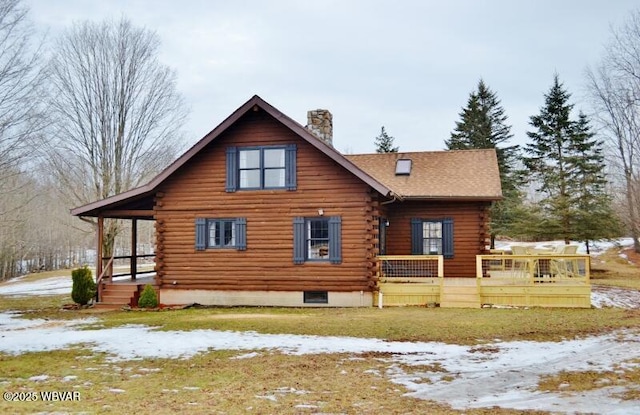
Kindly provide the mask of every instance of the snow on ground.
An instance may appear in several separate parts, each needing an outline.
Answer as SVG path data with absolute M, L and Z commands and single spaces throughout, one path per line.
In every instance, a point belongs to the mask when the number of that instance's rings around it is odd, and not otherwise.
M 63 276 L 59 277 L 52 277 L 35 281 L 24 281 L 20 278 L 13 279 L 6 283 L 0 285 L 0 295 L 18 296 L 43 295 L 55 295 L 70 294 L 72 287 L 72 279 L 68 276 Z
M 606 335 L 559 342 L 501 342 L 497 340 L 483 346 L 462 346 L 431 342 L 393 342 L 376 339 L 256 333 L 208 330 L 180 331 L 156 331 L 150 327 L 135 325 L 104 329 L 86 329 L 87 324 L 95 323 L 96 319 L 68 321 L 24 320 L 12 313 L 0 313 L 0 352 L 17 355 L 32 351 L 62 350 L 79 344 L 96 352 L 108 353 L 114 361 L 147 358 L 186 358 L 212 350 L 235 350 L 239 352 L 237 358 L 252 358 L 260 353 L 279 352 L 296 355 L 327 353 L 361 353 L 370 352 L 389 353 L 387 376 L 393 382 L 404 385 L 411 391 L 409 395 L 417 398 L 433 400 L 452 405 L 456 409 L 499 406 L 518 409 L 534 409 L 558 412 L 578 412 L 620 414 L 640 414 L 640 406 L 637 401 L 622 401 L 614 395 L 621 392 L 620 388 L 606 387 L 593 391 L 574 393 L 547 393 L 534 390 L 541 376 L 555 374 L 562 370 L 575 371 L 585 370 L 596 371 L 614 370 L 616 364 L 623 363 L 628 367 L 640 365 L 640 330 L 622 330 Z M 427 370 L 437 364 L 447 372 Z
M 612 307 L 630 309 L 640 309 L 640 291 L 604 286 L 592 286 L 591 299 L 592 307 L 599 308 Z

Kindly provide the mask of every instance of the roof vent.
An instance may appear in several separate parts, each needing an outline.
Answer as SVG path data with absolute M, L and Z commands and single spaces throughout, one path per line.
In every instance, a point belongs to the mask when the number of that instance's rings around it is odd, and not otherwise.
M 411 167 L 412 163 L 411 159 L 398 159 L 396 162 L 396 167 L 395 174 L 398 175 L 410 175 L 411 171 Z

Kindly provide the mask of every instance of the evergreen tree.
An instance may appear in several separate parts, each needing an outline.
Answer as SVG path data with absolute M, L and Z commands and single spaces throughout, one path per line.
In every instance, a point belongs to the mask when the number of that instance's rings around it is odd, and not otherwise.
M 384 126 L 382 126 L 380 135 L 375 138 L 376 152 L 379 153 L 397 153 L 399 149 L 396 145 L 396 147 L 393 146 L 394 142 L 394 137 L 388 135 L 386 131 Z
M 575 188 L 575 183 L 570 183 L 569 167 L 570 145 L 575 126 L 570 119 L 570 113 L 573 107 L 569 102 L 570 95 L 559 81 L 559 77 L 555 74 L 553 86 L 545 96 L 545 106 L 541 108 L 540 114 L 530 118 L 530 124 L 536 131 L 526 133 L 532 141 L 525 146 L 525 152 L 528 156 L 523 157 L 524 164 L 528 170 L 525 174 L 539 185 L 536 190 L 545 194 L 540 203 L 549 218 L 547 230 L 563 239 L 568 243 L 574 236 L 572 232 L 572 221 L 575 216 L 570 199 L 571 188 Z
M 567 244 L 571 239 L 584 240 L 598 239 L 613 236 L 616 220 L 610 206 L 610 200 L 605 191 L 604 160 L 602 153 L 602 143 L 595 139 L 585 115 L 580 113 L 578 121 L 573 121 L 570 116 L 573 105 L 569 103 L 570 95 L 559 81 L 559 77 L 555 74 L 553 86 L 545 96 L 545 104 L 541 109 L 540 114 L 530 118 L 530 125 L 536 129 L 527 133 L 532 142 L 526 144 L 523 162 L 528 170 L 523 172 L 526 177 L 538 185 L 537 190 L 543 196 L 540 205 L 545 223 L 545 234 L 563 238 Z
M 482 79 L 478 83 L 477 91 L 473 91 L 470 95 L 466 106 L 460 114 L 461 120 L 456 123 L 456 128 L 451 134 L 451 139 L 445 141 L 448 150 L 487 149 L 495 149 L 497 154 L 503 195 L 504 199 L 494 204 L 491 214 L 492 221 L 491 226 L 492 248 L 496 234 L 509 234 L 512 230 L 522 203 L 522 195 L 518 188 L 518 183 L 515 165 L 518 159 L 518 146 L 509 146 L 505 145 L 512 136 L 511 131 L 511 126 L 507 124 L 507 117 L 496 94 L 488 88 Z
M 619 236 L 622 232 L 622 226 L 612 207 L 612 199 L 606 190 L 607 182 L 604 171 L 605 163 L 603 152 L 603 142 L 594 138 L 596 134 L 591 131 L 586 115 L 580 112 L 578 121 L 576 123 L 572 142 L 570 146 L 572 153 L 570 160 L 573 169 L 574 179 L 578 187 L 573 197 L 573 201 L 575 208 L 575 239 L 586 242 L 587 252 L 589 254 L 589 241 L 594 239 L 611 238 Z

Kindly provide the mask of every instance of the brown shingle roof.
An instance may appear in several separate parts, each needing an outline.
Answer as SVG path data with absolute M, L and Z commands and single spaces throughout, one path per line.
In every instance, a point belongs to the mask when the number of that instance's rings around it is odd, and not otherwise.
M 502 196 L 498 164 L 495 150 L 471 150 L 395 153 L 348 155 L 344 156 L 365 172 L 388 187 L 396 194 L 402 198 L 437 199 L 460 199 L 499 200 Z M 396 175 L 396 162 L 400 159 L 411 159 L 411 171 L 409 175 Z

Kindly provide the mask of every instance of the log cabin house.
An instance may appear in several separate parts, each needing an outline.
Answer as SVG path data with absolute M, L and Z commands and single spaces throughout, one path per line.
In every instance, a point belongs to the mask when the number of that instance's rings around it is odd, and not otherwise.
M 382 154 L 342 155 L 332 144 L 332 115 L 326 110 L 308 111 L 308 126 L 303 126 L 255 95 L 146 185 L 72 210 L 72 215 L 98 218 L 98 241 L 102 240 L 104 218 L 132 219 L 134 247 L 136 219 L 155 220 L 155 285 L 161 303 L 168 305 L 197 303 L 211 305 L 328 306 L 337 307 L 372 306 L 377 288 L 378 260 L 379 255 L 442 255 L 445 277 L 476 277 L 476 255 L 487 253 L 489 210 L 492 202 L 501 198 L 500 180 L 495 150 L 408 152 Z M 104 261 L 99 259 L 97 274 L 104 274 Z M 101 246 L 98 242 L 98 257 L 102 258 Z

